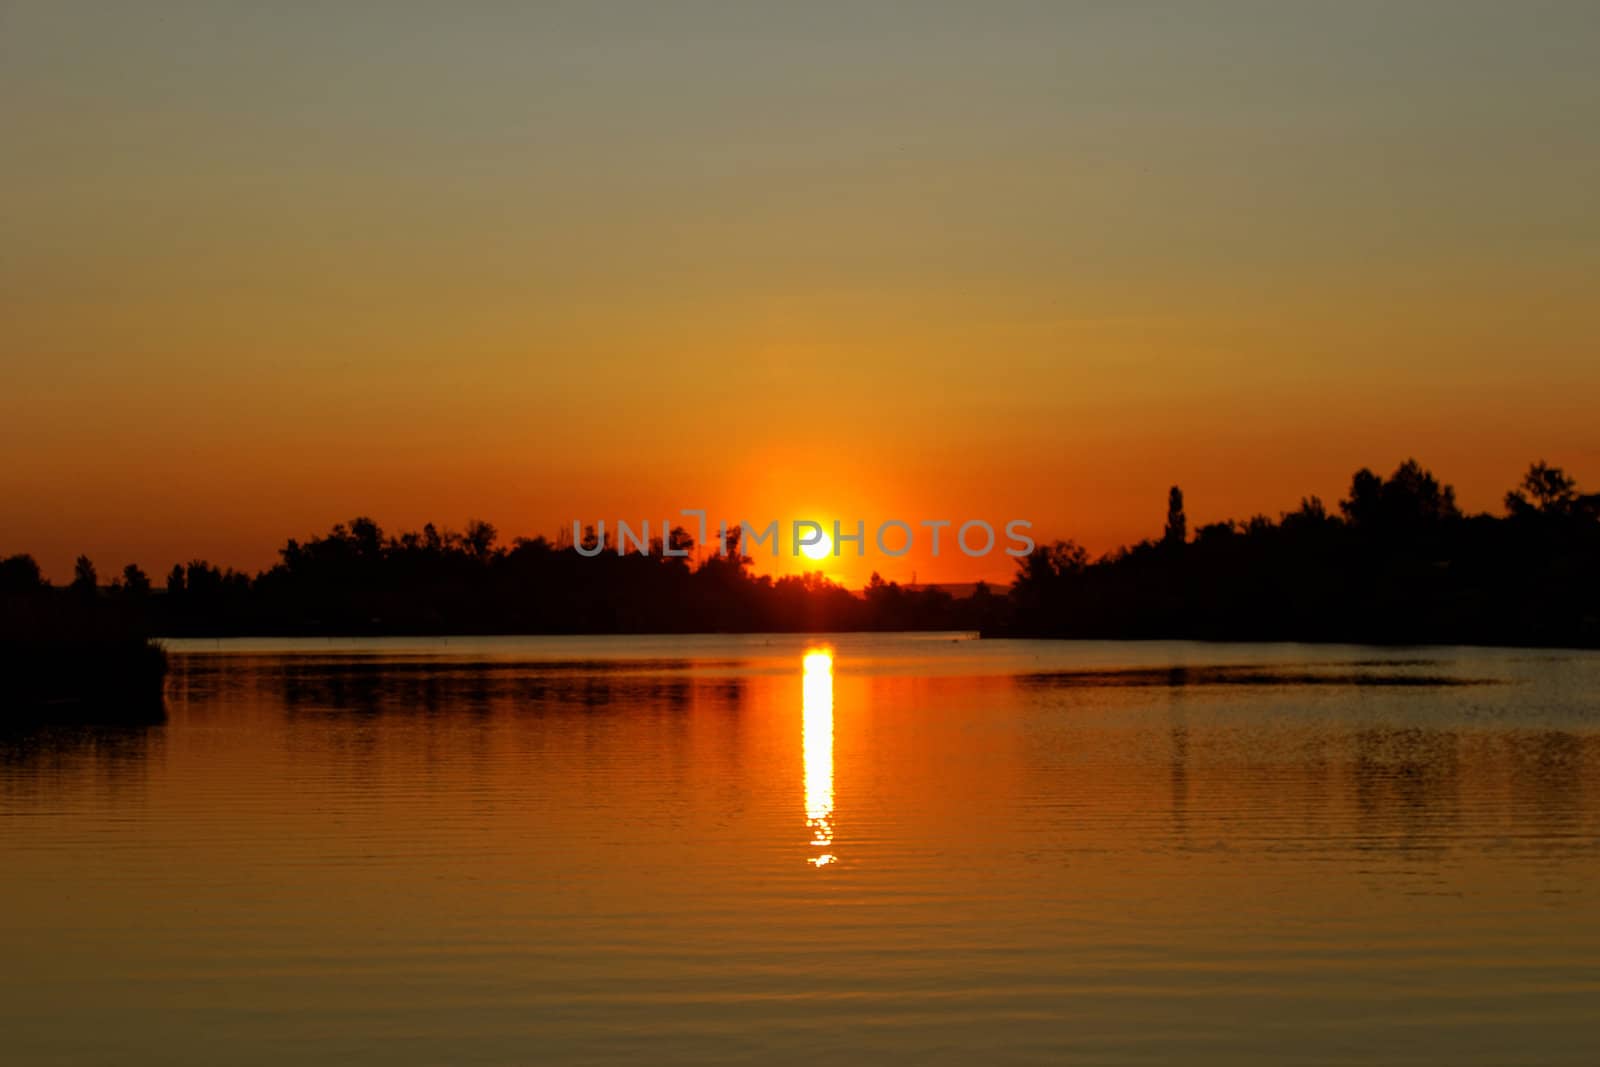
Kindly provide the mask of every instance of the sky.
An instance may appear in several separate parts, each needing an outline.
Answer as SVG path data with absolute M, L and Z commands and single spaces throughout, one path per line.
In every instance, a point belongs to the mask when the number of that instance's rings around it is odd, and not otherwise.
M 190 557 L 256 570 L 284 543 L 365 514 L 390 530 L 486 518 L 508 536 L 554 535 L 573 521 L 658 518 L 694 506 L 733 520 L 1029 519 L 1039 540 L 1071 536 L 1097 552 L 1161 532 L 1169 485 L 1184 487 L 1191 524 L 1290 510 L 1309 492 L 1336 502 L 1359 466 L 1386 472 L 1413 455 L 1455 486 L 1464 507 L 1494 511 L 1531 460 L 1544 458 L 1600 488 L 1600 5 L 1585 3 L 379 4 L 0 3 L 0 554 L 31 552 L 57 581 L 86 552 L 106 575 L 135 560 L 155 575 Z M 907 556 L 830 563 L 839 579 L 1006 580 L 1010 558 L 927 557 L 925 544 Z

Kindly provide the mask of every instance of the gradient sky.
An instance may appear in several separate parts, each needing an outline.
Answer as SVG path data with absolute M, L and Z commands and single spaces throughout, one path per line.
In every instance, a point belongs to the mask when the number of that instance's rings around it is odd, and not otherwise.
M 1159 532 L 1169 484 L 1185 487 L 1192 523 L 1292 508 L 1304 492 L 1336 501 L 1359 465 L 1388 470 L 1412 454 L 1456 485 L 1464 506 L 1493 510 L 1530 460 L 1543 457 L 1600 486 L 1600 6 L 1592 3 L 436 4 L 0 3 L 0 553 L 31 551 L 58 581 L 83 551 L 107 574 L 136 559 L 154 574 L 190 556 L 254 570 L 285 540 L 364 513 L 391 528 L 488 518 L 507 535 L 553 534 L 572 519 L 655 517 L 691 505 L 734 518 L 1030 518 L 1042 536 L 1073 536 L 1097 551 Z M 839 577 L 1006 578 L 1009 560 L 914 556 L 836 569 Z

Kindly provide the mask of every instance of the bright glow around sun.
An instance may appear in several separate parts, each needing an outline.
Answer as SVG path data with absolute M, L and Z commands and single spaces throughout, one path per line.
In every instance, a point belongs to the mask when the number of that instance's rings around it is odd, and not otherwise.
M 800 546 L 802 554 L 813 561 L 820 561 L 828 557 L 831 553 L 831 542 L 827 532 L 822 532 L 817 543 Z

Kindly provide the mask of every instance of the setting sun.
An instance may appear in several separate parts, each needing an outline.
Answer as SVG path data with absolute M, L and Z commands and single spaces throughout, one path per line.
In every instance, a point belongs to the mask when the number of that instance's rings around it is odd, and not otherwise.
M 832 544 L 829 535 L 825 532 L 818 531 L 819 540 L 813 543 L 800 545 L 800 551 L 808 558 L 815 561 L 820 561 L 829 557 L 832 552 Z

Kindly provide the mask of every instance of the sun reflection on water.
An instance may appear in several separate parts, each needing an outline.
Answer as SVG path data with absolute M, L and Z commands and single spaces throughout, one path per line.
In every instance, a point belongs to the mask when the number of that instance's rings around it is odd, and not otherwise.
M 834 837 L 832 821 L 834 809 L 833 696 L 833 655 L 827 650 L 813 650 L 804 655 L 802 738 L 805 800 L 807 825 L 812 831 L 811 846 L 821 852 L 807 861 L 820 868 L 835 862 L 837 858 L 830 850 Z

